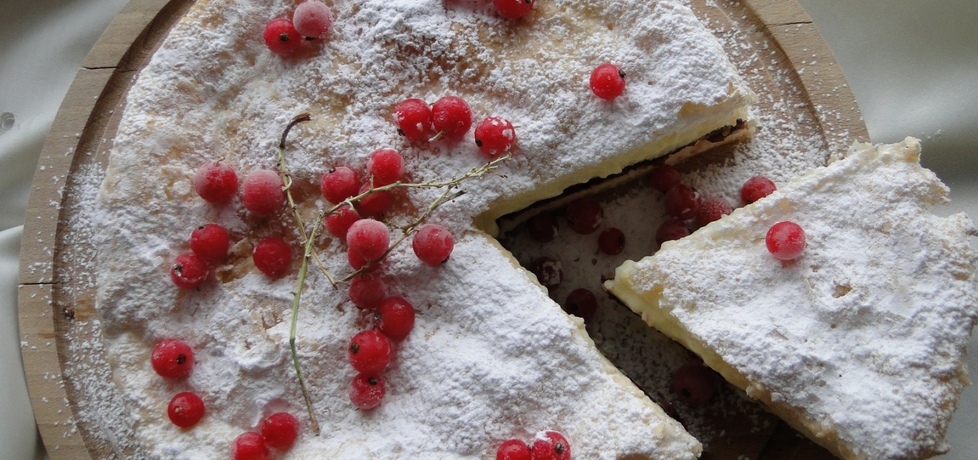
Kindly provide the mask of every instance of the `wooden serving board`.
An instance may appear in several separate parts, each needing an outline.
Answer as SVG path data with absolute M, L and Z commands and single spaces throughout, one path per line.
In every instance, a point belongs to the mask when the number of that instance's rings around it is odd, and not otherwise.
M 129 438 L 126 415 L 90 409 L 117 396 L 100 339 L 100 324 L 94 306 L 92 263 L 95 255 L 87 235 L 68 225 L 88 196 L 81 185 L 100 180 L 126 93 L 137 71 L 146 63 L 169 29 L 194 2 L 190 0 L 132 0 L 109 25 L 78 71 L 44 145 L 35 176 L 24 229 L 18 290 L 20 333 L 28 386 L 41 436 L 51 459 L 131 458 L 139 451 Z M 817 133 L 831 152 L 844 152 L 853 141 L 868 141 L 868 134 L 854 99 L 837 64 L 809 17 L 794 0 L 689 0 L 699 17 L 719 35 L 733 31 L 751 39 L 730 55 L 759 95 L 774 89 L 780 96 L 760 99 L 758 108 L 772 110 L 771 104 L 789 107 L 784 123 L 796 123 L 799 131 Z M 773 428 L 763 444 L 752 449 L 761 458 L 801 460 L 832 457 L 784 425 Z M 722 448 L 711 451 L 710 458 L 737 458 L 739 451 L 724 452 Z M 763 52 L 764 61 L 755 59 Z

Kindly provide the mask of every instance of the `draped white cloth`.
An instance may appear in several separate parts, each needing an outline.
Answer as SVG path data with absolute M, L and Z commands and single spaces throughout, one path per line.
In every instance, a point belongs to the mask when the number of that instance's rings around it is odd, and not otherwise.
M 831 46 L 855 94 L 874 142 L 896 142 L 908 135 L 923 138 L 924 162 L 952 187 L 953 209 L 978 218 L 978 37 L 972 22 L 978 15 L 978 3 L 972 0 L 859 2 L 848 0 L 800 0 Z M 86 53 L 127 0 L 35 0 L 30 2 L 0 1 L 0 114 L 8 113 L 0 118 L 0 370 L 0 415 L 0 458 L 13 460 L 45 458 L 38 439 L 22 368 L 16 306 L 18 259 L 26 205 L 42 145 L 60 104 Z M 967 389 L 949 432 L 952 449 L 945 459 L 973 459 L 978 453 L 978 388 Z M 978 339 L 973 338 L 969 350 L 970 369 L 978 371 Z

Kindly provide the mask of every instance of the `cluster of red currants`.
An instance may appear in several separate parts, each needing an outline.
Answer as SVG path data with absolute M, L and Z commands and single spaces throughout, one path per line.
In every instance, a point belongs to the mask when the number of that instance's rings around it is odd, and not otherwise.
M 316 0 L 307 0 L 296 7 L 291 20 L 287 18 L 276 18 L 267 23 L 263 33 L 263 38 L 266 45 L 273 53 L 284 56 L 294 55 L 306 46 L 320 42 L 328 36 L 332 23 L 332 18 L 330 10 L 323 2 Z
M 504 442 L 497 448 L 496 460 L 571 460 L 571 447 L 564 435 L 555 431 L 541 431 L 535 435 L 533 441 L 529 444 L 520 439 L 511 439 Z

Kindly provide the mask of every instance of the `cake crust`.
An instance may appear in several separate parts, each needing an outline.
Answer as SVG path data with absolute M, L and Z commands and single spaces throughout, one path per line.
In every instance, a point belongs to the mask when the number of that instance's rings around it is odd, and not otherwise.
M 963 357 L 978 314 L 978 259 L 968 239 L 976 235 L 975 223 L 962 214 L 939 218 L 932 210 L 949 199 L 947 189 L 934 174 L 919 165 L 920 143 L 912 137 L 897 145 L 855 145 L 846 157 L 796 179 L 769 196 L 743 208 L 681 240 L 664 244 L 660 252 L 641 261 L 625 263 L 605 286 L 646 321 L 700 355 L 706 363 L 799 430 L 843 458 L 927 458 L 946 451 L 944 436 L 961 390 L 969 383 Z M 764 249 L 764 234 L 773 223 L 788 219 L 804 227 L 809 244 L 797 260 L 783 265 Z

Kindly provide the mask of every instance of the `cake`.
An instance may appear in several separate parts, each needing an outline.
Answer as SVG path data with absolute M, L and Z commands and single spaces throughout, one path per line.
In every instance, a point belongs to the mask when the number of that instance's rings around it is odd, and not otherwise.
M 590 179 L 620 173 L 626 166 L 670 154 L 678 158 L 747 133 L 752 94 L 727 60 L 721 45 L 687 8 L 669 1 L 542 2 L 520 21 L 501 18 L 487 1 L 332 2 L 333 27 L 326 39 L 311 42 L 295 57 L 276 56 L 262 42 L 262 28 L 273 18 L 290 16 L 294 2 L 199 1 L 173 29 L 130 88 L 98 196 L 97 299 L 105 348 L 141 450 L 150 458 L 223 458 L 238 434 L 255 431 L 269 412 L 290 412 L 303 423 L 298 439 L 282 458 L 488 458 L 505 439 L 531 439 L 537 431 L 556 430 L 569 440 L 576 458 L 696 458 L 702 447 L 596 350 L 580 320 L 567 315 L 494 239 L 497 218 Z M 373 324 L 373 314 L 352 305 L 344 284 L 332 285 L 323 272 L 349 274 L 346 244 L 324 234 L 311 242 L 316 257 L 302 258 L 303 240 L 328 204 L 317 191 L 323 173 L 342 165 L 362 172 L 371 151 L 394 148 L 404 156 L 407 183 L 427 183 L 489 172 L 458 184 L 463 192 L 425 214 L 444 189 L 429 187 L 399 189 L 393 209 L 381 216 L 398 238 L 418 215 L 445 227 L 456 239 L 450 260 L 435 268 L 420 262 L 405 244 L 392 248 L 378 272 L 389 294 L 406 297 L 418 312 L 410 337 L 396 344 L 394 362 L 384 373 L 388 393 L 380 407 L 367 411 L 354 408 L 347 393 L 356 373 L 346 358 L 351 336 Z M 491 169 L 471 137 L 412 142 L 399 135 L 391 115 L 396 104 L 412 97 L 431 102 L 447 94 L 464 98 L 476 120 L 497 115 L 514 124 L 517 145 Z M 193 189 L 194 172 L 209 160 L 231 165 L 240 173 L 277 167 L 280 140 L 297 212 L 310 227 L 297 227 L 290 206 L 263 217 L 246 210 L 239 197 L 224 206 L 205 202 Z M 168 276 L 177 256 L 188 251 L 190 231 L 209 222 L 228 228 L 232 243 L 229 256 L 197 288 L 179 289 Z M 176 337 L 193 347 L 196 362 L 189 376 L 169 380 L 155 373 L 149 357 L 157 342 Z M 293 249 L 292 265 L 283 277 L 267 277 L 252 262 L 253 246 L 265 236 L 283 237 Z M 611 102 L 598 98 L 588 89 L 588 74 L 604 62 L 613 62 L 627 73 L 626 93 Z M 192 428 L 178 428 L 163 415 L 173 395 L 186 391 L 200 395 L 207 411 Z M 307 409 L 290 353 L 290 324 L 296 319 L 296 348 L 311 403 Z M 285 127 L 301 112 L 310 116 L 284 136 Z M 297 316 L 293 316 L 294 292 L 302 293 Z M 301 272 L 304 259 L 316 266 Z
M 844 459 L 927 458 L 946 451 L 944 436 L 961 390 L 969 383 L 963 357 L 978 314 L 978 257 L 968 240 L 978 232 L 970 219 L 962 214 L 939 218 L 932 210 L 948 200 L 948 190 L 933 173 L 919 165 L 920 146 L 916 138 L 890 145 L 855 145 L 847 155 L 778 187 L 775 192 L 679 240 L 664 243 L 660 251 L 642 260 L 624 263 L 604 286 L 648 323 L 698 354 L 704 362 L 800 431 Z M 765 248 L 767 230 L 780 221 L 791 221 L 802 227 L 807 243 L 799 257 L 783 263 Z

